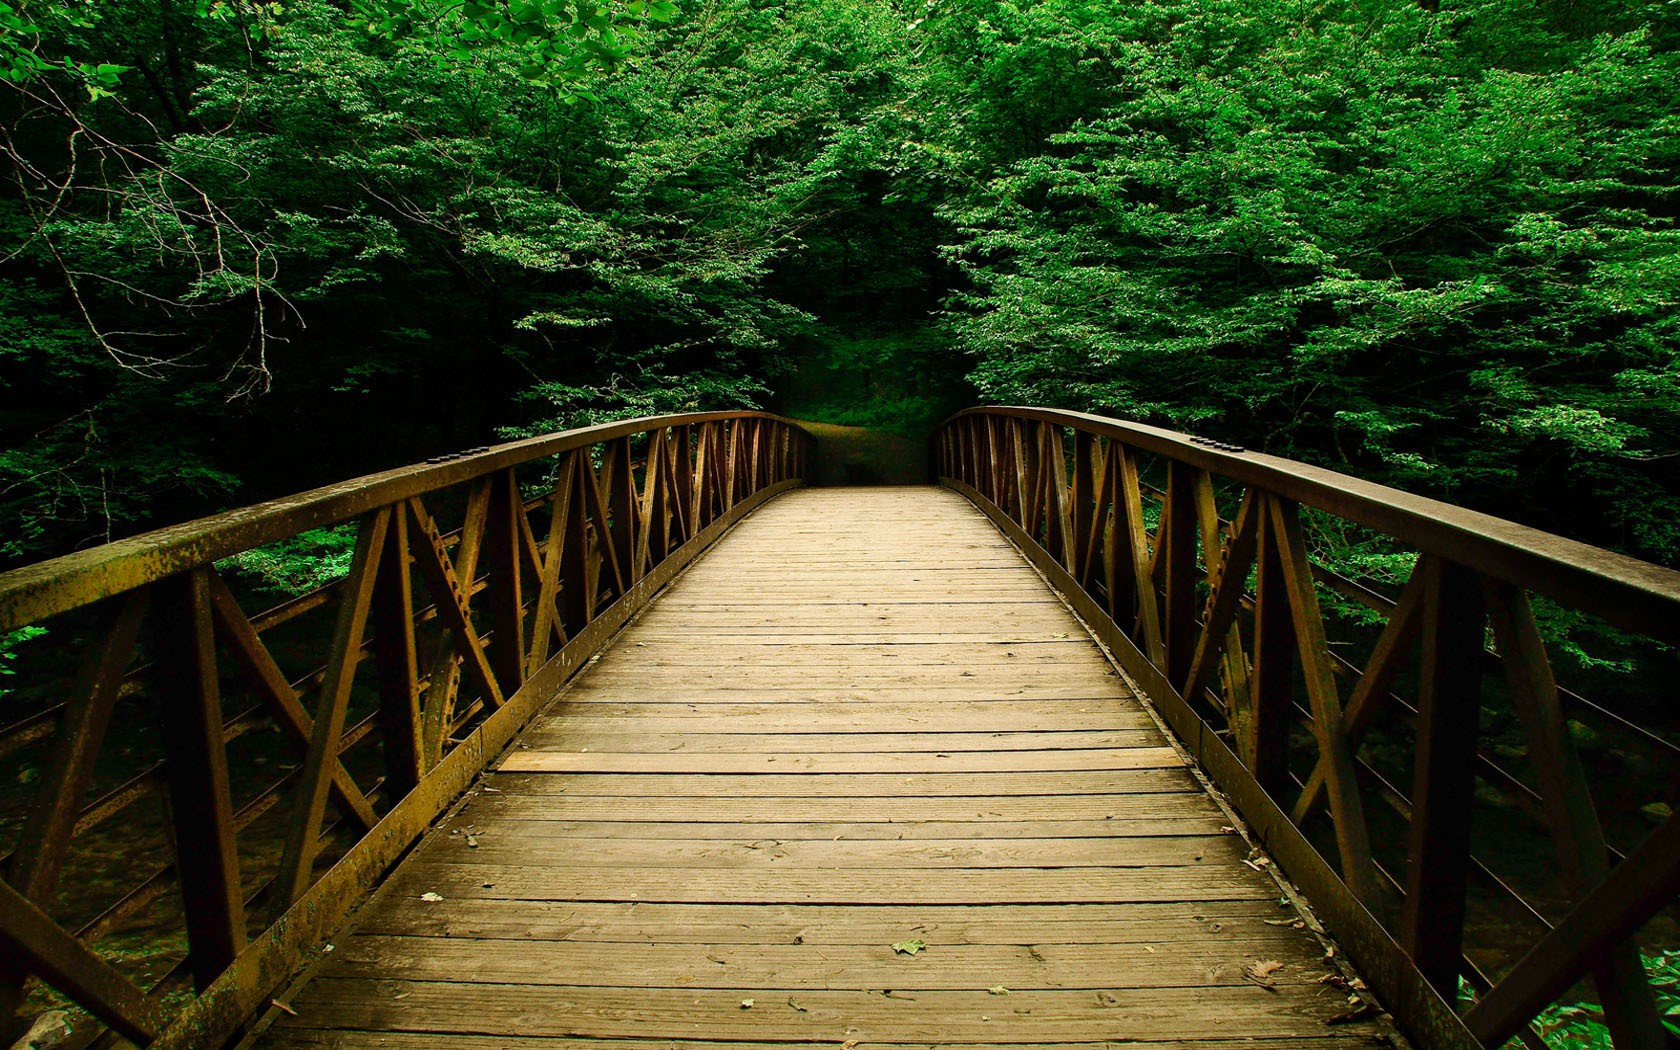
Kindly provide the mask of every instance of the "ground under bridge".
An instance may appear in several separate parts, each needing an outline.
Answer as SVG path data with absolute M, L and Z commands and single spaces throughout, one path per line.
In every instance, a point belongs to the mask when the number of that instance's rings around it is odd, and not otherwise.
M 1536 1045 L 1558 999 L 1592 1001 L 1622 1048 L 1668 1046 L 1663 993 L 1641 968 L 1640 948 L 1673 944 L 1680 861 L 1673 727 L 1558 683 L 1546 634 L 1559 608 L 1660 644 L 1680 637 L 1680 574 L 1471 512 L 1221 443 L 1114 420 L 1036 409 L 977 409 L 950 419 L 935 440 L 939 487 L 807 488 L 813 441 L 797 422 L 751 412 L 643 419 L 473 451 L 151 534 L 0 576 L 0 632 L 17 641 L 15 711 L 0 737 L 11 796 L 11 846 L 0 894 L 0 1001 L 47 1046 L 644 1048 L 694 1045 L 1283 1047 Z M 347 528 L 343 573 L 276 603 L 263 600 L 286 544 L 329 543 Z M 1387 555 L 1386 577 L 1353 579 L 1314 560 L 1321 542 L 1353 531 Z

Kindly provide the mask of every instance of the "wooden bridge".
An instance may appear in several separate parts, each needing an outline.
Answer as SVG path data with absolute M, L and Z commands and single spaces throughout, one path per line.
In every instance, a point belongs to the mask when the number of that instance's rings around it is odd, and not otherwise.
M 13 638 L 13 693 L 0 737 L 13 840 L 0 893 L 0 1002 L 38 1046 L 662 1048 L 1097 1045 L 1149 1047 L 1539 1046 L 1554 1002 L 1591 1000 L 1622 1048 L 1672 1043 L 1639 951 L 1675 946 L 1680 854 L 1674 725 L 1558 684 L 1542 627 L 1564 611 L 1661 644 L 1680 640 L 1680 574 L 1327 471 L 1145 426 L 1043 409 L 981 409 L 954 416 L 935 442 L 940 487 L 803 489 L 812 440 L 795 422 L 752 412 L 651 418 L 481 449 L 150 534 L 0 576 L 0 636 Z M 334 526 L 356 535 L 343 575 L 263 608 L 276 543 L 332 542 Z M 1315 539 L 1333 531 L 1384 553 L 1390 577 L 1352 580 L 1312 561 Z M 1613 760 L 1628 767 L 1609 793 L 1590 784 Z M 1577 740 L 1616 740 L 1581 761 Z

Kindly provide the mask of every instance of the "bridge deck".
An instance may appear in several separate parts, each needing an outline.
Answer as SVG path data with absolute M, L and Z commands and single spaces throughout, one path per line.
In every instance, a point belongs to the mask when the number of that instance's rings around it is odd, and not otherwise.
M 1244 862 L 1245 847 L 1075 620 L 1001 536 L 961 498 L 932 488 L 798 491 L 757 512 L 676 583 L 579 678 L 503 762 L 394 874 L 256 1043 L 269 1047 L 667 1047 L 684 1043 L 1009 1044 L 1371 1046 L 1371 1023 L 1327 1024 L 1349 1008 L 1311 933 L 1292 928 L 1275 882 Z

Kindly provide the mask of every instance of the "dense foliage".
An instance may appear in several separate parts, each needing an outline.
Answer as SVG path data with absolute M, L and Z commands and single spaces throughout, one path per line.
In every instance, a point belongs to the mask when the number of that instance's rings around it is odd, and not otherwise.
M 1680 10 L 1671 2 L 1169 0 L 1098 6 L 1076 0 L 849 0 L 563 3 L 556 0 L 3 0 L 0 4 L 0 124 L 8 178 L 0 202 L 0 559 L 31 559 L 155 523 L 508 434 L 685 407 L 785 406 L 843 422 L 921 422 L 973 395 L 1066 406 L 1164 421 L 1446 497 L 1672 563 L 1680 546 L 1680 57 Z

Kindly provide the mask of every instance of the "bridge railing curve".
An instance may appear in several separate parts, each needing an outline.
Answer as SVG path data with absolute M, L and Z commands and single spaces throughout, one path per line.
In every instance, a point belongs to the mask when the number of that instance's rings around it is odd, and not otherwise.
M 1559 685 L 1536 606 L 1589 617 L 1663 646 L 1680 641 L 1680 573 L 1491 517 L 1299 463 L 1145 425 L 1060 410 L 998 407 L 968 410 L 947 420 L 934 439 L 940 477 L 988 513 L 1073 603 L 1324 919 L 1404 1028 L 1425 1046 L 1543 1045 L 1533 1021 L 1581 980 L 1591 981 L 1617 1048 L 1670 1046 L 1634 936 L 1653 919 L 1671 924 L 1680 881 L 1680 756 L 1672 720 L 1655 730 Z M 1608 838 L 1574 739 L 1595 719 L 1609 722 L 1636 747 L 1658 826 L 1617 850 Z M 1401 568 L 1387 585 L 1347 577 L 1313 561 L 1311 549 L 1327 527 L 1372 536 Z M 1543 849 L 1547 877 L 1522 883 L 1493 853 Z M 1511 803 L 1494 835 L 1473 813 L 1479 788 Z M 1540 843 L 1518 841 L 1526 827 Z
M 123 1038 L 143 1046 L 215 1047 L 235 1035 L 394 861 L 633 611 L 734 521 L 806 475 L 812 439 L 792 421 L 753 411 L 652 417 L 570 431 L 452 455 L 102 546 L 0 575 L 0 638 L 10 642 L 0 666 L 0 766 L 13 841 L 0 883 L 0 1032 L 20 1014 L 71 1022 L 77 1046 Z M 342 571 L 268 608 L 252 572 L 304 535 L 339 550 Z

